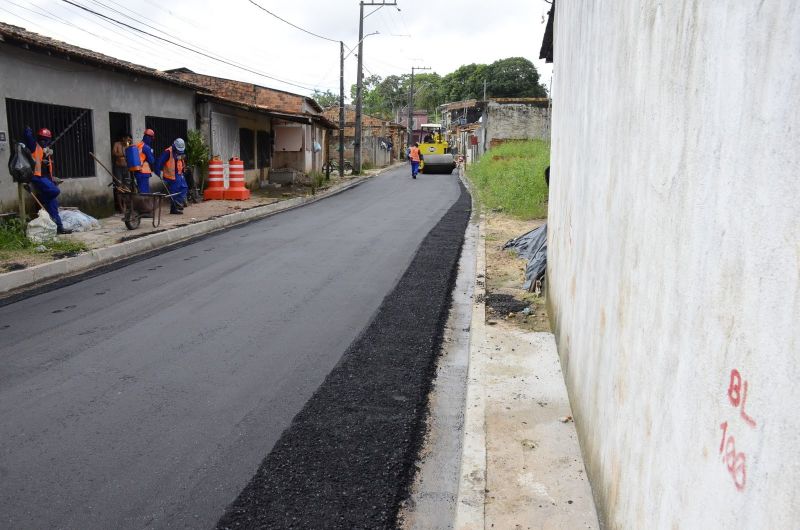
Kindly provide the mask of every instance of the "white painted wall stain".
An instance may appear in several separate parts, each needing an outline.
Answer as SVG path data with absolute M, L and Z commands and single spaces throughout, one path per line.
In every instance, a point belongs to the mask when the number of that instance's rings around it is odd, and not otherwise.
M 626 2 L 559 2 L 556 16 L 549 235 L 549 294 L 565 376 L 598 506 L 610 528 L 794 528 L 800 516 L 800 460 L 793 455 L 800 438 L 800 413 L 797 408 L 800 231 L 800 3 L 789 1 L 734 3 L 690 0 Z

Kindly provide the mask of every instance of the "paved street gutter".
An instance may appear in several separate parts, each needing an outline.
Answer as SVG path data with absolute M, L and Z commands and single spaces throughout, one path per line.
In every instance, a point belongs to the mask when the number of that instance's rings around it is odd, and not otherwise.
M 414 472 L 414 465 L 422 440 L 427 399 L 448 313 L 465 231 L 471 211 L 469 193 L 462 187 L 461 196 L 426 237 L 395 289 L 386 297 L 371 323 L 345 353 L 339 363 L 282 435 L 253 478 L 219 521 L 218 529 L 259 528 L 391 528 L 395 527 L 399 502 L 406 497 Z
M 112 267 L 119 267 L 133 260 L 137 260 L 233 226 L 254 221 L 327 198 L 355 187 L 375 175 L 369 175 L 332 188 L 312 196 L 295 198 L 230 214 L 207 220 L 147 235 L 131 240 L 101 248 L 91 250 L 73 257 L 66 258 L 16 271 L 0 274 L 0 305 L 4 305 L 33 294 L 76 282 L 90 275 L 102 273 Z M 390 169 L 395 166 L 388 166 L 385 170 Z

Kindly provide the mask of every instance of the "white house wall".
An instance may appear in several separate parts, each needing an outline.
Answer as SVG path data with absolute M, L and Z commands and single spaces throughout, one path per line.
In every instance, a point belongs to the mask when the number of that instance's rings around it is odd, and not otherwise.
M 609 529 L 797 529 L 800 462 L 794 453 L 800 439 L 797 381 L 800 365 L 800 178 L 800 97 L 800 2 L 630 1 L 595 0 L 556 3 L 552 143 L 549 213 L 548 291 L 563 368 L 592 486 Z
M 44 103 L 91 109 L 95 153 L 108 165 L 111 159 L 109 112 L 131 113 L 132 135 L 136 139 L 143 135 L 146 115 L 187 120 L 188 128 L 194 128 L 194 91 L 145 78 L 101 69 L 32 52 L 0 42 L 0 95 L 4 99 L 0 103 L 0 130 L 8 131 L 5 97 Z M 111 208 L 112 192 L 108 185 L 112 178 L 97 164 L 94 177 L 67 179 L 61 186 L 61 204 L 81 206 L 94 211 Z M 7 170 L 10 148 L 0 152 L 0 212 L 14 211 L 17 207 L 17 186 L 12 182 Z M 29 124 L 35 127 L 42 127 L 48 124 Z

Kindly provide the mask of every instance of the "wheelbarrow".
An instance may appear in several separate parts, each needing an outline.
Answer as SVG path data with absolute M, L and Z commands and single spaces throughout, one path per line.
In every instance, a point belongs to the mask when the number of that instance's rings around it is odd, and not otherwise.
M 135 230 L 140 226 L 142 218 L 151 218 L 153 228 L 158 227 L 161 222 L 162 199 L 172 197 L 163 193 L 139 193 L 134 190 L 126 189 L 118 191 L 122 196 L 123 220 L 126 226 L 130 230 Z

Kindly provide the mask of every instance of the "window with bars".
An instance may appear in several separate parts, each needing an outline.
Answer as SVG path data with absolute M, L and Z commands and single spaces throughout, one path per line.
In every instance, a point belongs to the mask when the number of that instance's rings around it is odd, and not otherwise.
M 35 133 L 41 128 L 47 128 L 52 132 L 54 141 L 60 134 L 64 133 L 53 146 L 53 158 L 56 178 L 79 178 L 96 176 L 95 164 L 89 153 L 94 151 L 92 119 L 92 110 L 6 98 L 6 107 L 9 133 L 12 142 L 24 142 L 24 131 L 26 126 L 30 126 Z
M 156 160 L 165 149 L 172 145 L 175 139 L 180 138 L 186 140 L 187 136 L 187 120 L 149 116 L 145 116 L 145 127 L 153 130 L 155 134 L 153 149 Z
M 259 169 L 264 168 L 270 168 L 271 148 L 271 140 L 270 135 L 267 131 L 259 130 L 256 137 L 256 143 L 258 166 Z
M 240 144 L 240 157 L 244 164 L 244 169 L 255 169 L 255 134 L 252 129 L 240 128 L 239 130 Z

